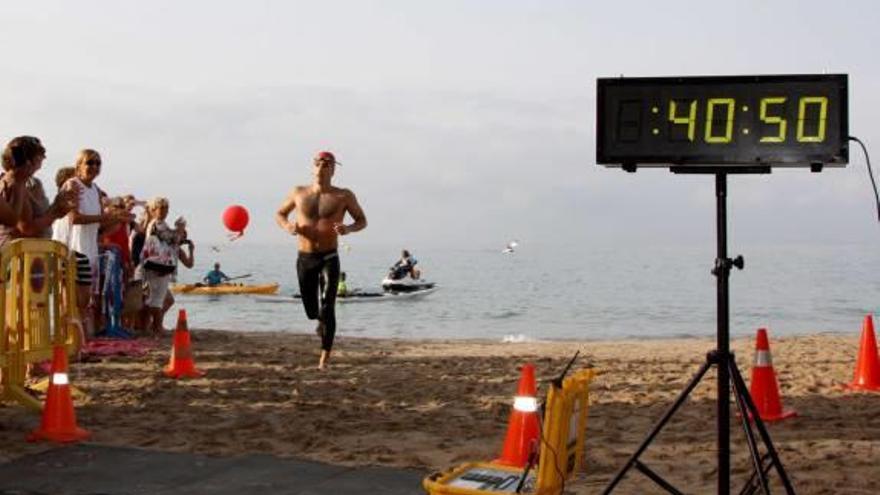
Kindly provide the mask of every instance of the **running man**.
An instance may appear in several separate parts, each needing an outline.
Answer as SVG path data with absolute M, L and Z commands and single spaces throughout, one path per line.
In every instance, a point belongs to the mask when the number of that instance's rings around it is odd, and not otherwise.
M 313 184 L 304 186 L 296 186 L 287 196 L 275 216 L 279 226 L 292 235 L 298 235 L 297 275 L 304 309 L 309 319 L 318 319 L 316 332 L 322 339 L 318 369 L 324 369 L 328 363 L 336 330 L 335 307 L 340 271 L 340 263 L 337 249 L 339 236 L 362 230 L 367 226 L 367 220 L 353 192 L 347 189 L 335 187 L 331 183 L 337 162 L 334 155 L 328 151 L 321 151 L 313 159 Z M 347 225 L 342 222 L 347 212 L 355 222 Z M 295 209 L 295 219 L 292 224 L 288 218 Z

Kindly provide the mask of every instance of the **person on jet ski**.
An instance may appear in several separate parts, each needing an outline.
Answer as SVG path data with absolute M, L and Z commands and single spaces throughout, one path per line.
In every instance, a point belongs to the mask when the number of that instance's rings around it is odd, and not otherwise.
M 416 268 L 417 260 L 410 254 L 408 250 L 404 249 L 401 253 L 401 258 L 390 269 L 389 277 L 393 280 L 399 280 L 404 278 L 408 275 L 413 279 L 417 280 L 420 276 L 420 272 L 418 268 Z

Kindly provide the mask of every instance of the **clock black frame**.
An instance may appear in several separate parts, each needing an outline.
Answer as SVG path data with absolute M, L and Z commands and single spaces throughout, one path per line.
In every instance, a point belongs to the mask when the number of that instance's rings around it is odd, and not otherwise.
M 784 75 L 605 78 L 597 79 L 597 128 L 596 159 L 599 164 L 633 170 L 637 167 L 707 167 L 744 168 L 842 166 L 848 164 L 848 78 L 846 74 L 815 75 Z M 821 105 L 817 106 L 815 98 L 825 98 L 825 116 L 821 134 L 817 131 Z M 713 119 L 708 125 L 709 99 L 712 99 Z M 726 131 L 728 142 L 708 143 L 706 139 L 723 140 Z M 696 102 L 693 115 L 688 113 L 688 102 Z M 761 142 L 762 138 L 781 139 L 781 142 Z M 773 96 L 787 98 L 784 102 L 772 101 Z M 691 116 L 691 129 L 685 122 Z M 678 124 L 671 121 L 673 116 L 678 118 Z M 784 128 L 778 124 L 784 118 Z M 679 102 L 676 109 L 671 101 Z M 801 106 L 801 99 L 809 100 Z

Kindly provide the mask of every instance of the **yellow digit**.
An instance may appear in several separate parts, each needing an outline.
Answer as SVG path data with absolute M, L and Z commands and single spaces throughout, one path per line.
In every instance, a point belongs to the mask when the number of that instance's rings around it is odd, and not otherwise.
M 765 136 L 760 139 L 760 142 L 775 143 L 781 143 L 785 141 L 787 129 L 787 120 L 779 116 L 767 116 L 767 108 L 769 105 L 784 104 L 787 99 L 786 97 L 769 97 L 761 99 L 760 108 L 760 120 L 768 124 L 778 126 L 778 135 L 774 136 Z
M 678 117 L 676 109 L 677 106 L 675 100 L 670 100 L 668 120 L 675 124 L 688 124 L 688 137 L 689 141 L 694 141 L 696 114 L 696 100 L 691 101 L 687 117 Z
M 825 139 L 828 99 L 822 96 L 814 97 L 801 97 L 799 100 L 797 138 L 797 142 L 823 142 Z M 804 125 L 807 106 L 813 104 L 819 104 L 819 112 L 818 127 L 816 135 L 812 136 L 804 136 Z
M 705 141 L 708 143 L 729 143 L 732 138 L 732 134 L 735 100 L 731 98 L 710 98 L 707 102 L 707 112 L 705 128 Z M 712 136 L 714 106 L 727 105 L 725 132 L 723 136 Z

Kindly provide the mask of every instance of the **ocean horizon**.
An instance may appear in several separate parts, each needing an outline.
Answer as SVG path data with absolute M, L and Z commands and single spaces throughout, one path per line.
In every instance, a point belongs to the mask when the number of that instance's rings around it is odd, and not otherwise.
M 503 341 L 627 339 L 690 337 L 713 337 L 716 333 L 716 278 L 709 273 L 715 259 L 715 245 L 677 245 L 537 246 L 522 241 L 514 253 L 504 254 L 499 249 L 457 249 L 424 247 L 413 251 L 425 279 L 436 283 L 438 290 L 418 298 L 337 304 L 338 336 L 416 339 L 432 338 L 447 339 L 483 338 Z M 776 336 L 829 332 L 859 332 L 865 315 L 878 311 L 880 259 L 871 243 L 750 245 L 744 248 L 745 270 L 733 270 L 730 279 L 730 336 L 752 335 L 761 326 Z M 194 270 L 180 269 L 179 283 L 198 282 L 216 260 L 228 276 L 251 274 L 244 283 L 280 283 L 277 296 L 234 295 L 220 296 L 177 295 L 177 308 L 187 308 L 190 327 L 237 331 L 286 331 L 311 334 L 314 327 L 292 295 L 298 292 L 295 274 L 296 245 L 254 245 L 242 240 L 210 247 L 200 245 Z M 342 245 L 339 254 L 350 288 L 376 292 L 389 267 L 397 260 L 401 247 Z M 174 311 L 170 311 L 165 325 L 173 325 Z

